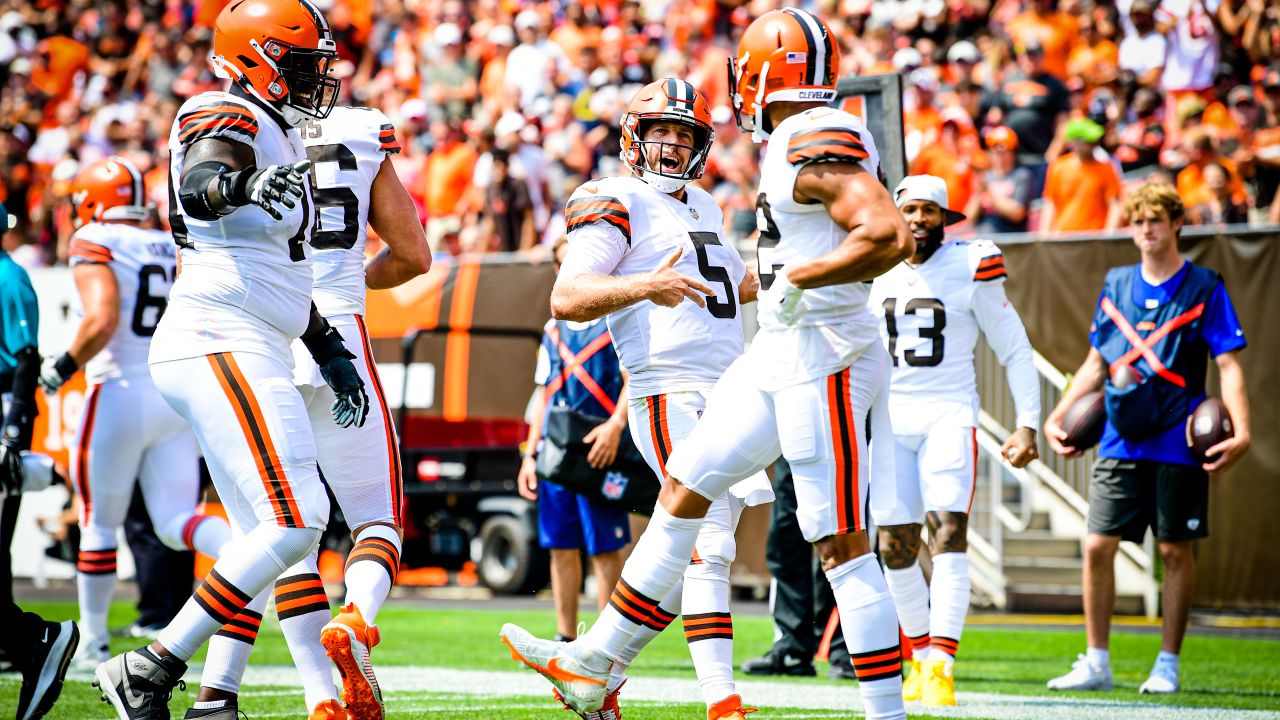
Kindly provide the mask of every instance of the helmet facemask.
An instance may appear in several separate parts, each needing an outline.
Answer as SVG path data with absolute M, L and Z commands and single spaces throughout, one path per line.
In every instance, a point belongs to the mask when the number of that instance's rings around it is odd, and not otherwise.
M 293 127 L 300 127 L 312 120 L 325 119 L 336 104 L 341 81 L 329 75 L 331 63 L 336 59 L 336 45 L 327 37 L 321 37 L 318 49 L 291 47 L 269 40 L 264 48 L 254 41 L 250 45 L 276 70 L 277 78 L 267 87 L 274 99 L 265 98 Z M 253 91 L 250 85 L 246 89 Z
M 710 148 L 714 140 L 714 129 L 682 116 L 665 114 L 647 115 L 628 114 L 623 120 L 622 131 L 628 138 L 622 158 L 640 178 L 661 192 L 668 193 L 677 192 L 690 182 L 699 178 L 703 175 Z M 692 129 L 694 137 L 693 145 L 686 145 L 681 143 L 643 139 L 650 128 L 658 122 L 675 123 Z M 662 164 L 662 159 L 667 153 L 668 148 L 686 149 L 690 154 L 682 169 L 668 168 Z M 658 158 L 658 167 L 651 167 L 650 156 Z

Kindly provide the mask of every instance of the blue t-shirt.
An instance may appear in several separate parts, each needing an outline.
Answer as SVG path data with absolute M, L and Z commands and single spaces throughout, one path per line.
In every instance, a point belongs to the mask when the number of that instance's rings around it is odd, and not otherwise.
M 1108 420 L 1098 450 L 1099 457 L 1129 460 L 1147 460 L 1186 465 L 1199 466 L 1187 445 L 1184 425 L 1178 424 L 1158 435 L 1138 441 L 1124 440 Z M 1200 332 L 1213 357 L 1246 347 L 1244 334 L 1224 284 L 1219 283 L 1213 290 L 1206 305 Z M 1150 285 L 1139 272 L 1132 285 L 1134 303 L 1151 310 L 1171 300 L 1192 265 L 1187 261 L 1175 275 L 1159 285 Z M 1095 329 L 1090 332 L 1090 345 L 1098 349 L 1100 343 Z M 1100 324 L 1102 295 L 1095 315 L 1095 327 Z M 1188 410 L 1189 414 L 1203 398 L 1198 398 Z
M 39 316 L 36 295 L 27 272 L 10 257 L 4 250 L 0 250 L 0 374 L 10 374 L 16 367 L 16 353 L 26 348 L 37 346 Z

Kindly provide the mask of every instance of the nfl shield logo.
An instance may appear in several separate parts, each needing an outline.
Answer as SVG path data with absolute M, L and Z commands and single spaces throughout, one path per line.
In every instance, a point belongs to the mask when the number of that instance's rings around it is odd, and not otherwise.
M 689 207 L 689 211 L 691 215 L 694 220 L 700 220 L 699 215 L 697 211 L 693 207 Z
M 624 475 L 616 471 L 611 471 L 606 474 L 601 490 L 603 496 L 611 500 L 620 500 L 624 495 L 629 479 Z

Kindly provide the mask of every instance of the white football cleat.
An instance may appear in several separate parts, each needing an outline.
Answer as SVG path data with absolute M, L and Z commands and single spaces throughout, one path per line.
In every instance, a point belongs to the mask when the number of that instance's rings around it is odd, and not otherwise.
M 1073 663 L 1071 672 L 1048 681 L 1047 686 L 1050 690 L 1085 691 L 1110 691 L 1114 688 L 1110 666 L 1095 667 L 1085 655 L 1078 655 L 1077 660 Z
M 1169 663 L 1157 662 L 1153 667 L 1148 678 L 1139 688 L 1140 694 L 1173 694 L 1179 691 L 1179 673 L 1177 667 Z
M 598 672 L 586 667 L 579 658 L 572 644 L 540 639 L 518 626 L 508 623 L 503 626 L 500 633 L 500 640 L 509 647 L 512 659 L 523 663 L 543 675 L 557 690 L 561 701 L 571 709 L 583 715 L 600 710 L 604 702 L 610 673 L 608 669 Z

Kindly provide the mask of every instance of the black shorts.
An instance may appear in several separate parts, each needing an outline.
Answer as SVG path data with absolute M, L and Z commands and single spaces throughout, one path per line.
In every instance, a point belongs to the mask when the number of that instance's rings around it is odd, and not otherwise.
M 1089 533 L 1120 537 L 1124 540 L 1141 543 L 1149 526 L 1158 540 L 1174 542 L 1200 539 L 1208 536 L 1208 474 L 1200 467 L 1143 460 L 1126 460 L 1099 458 L 1094 466 L 1090 487 L 1089 510 L 1087 522 Z

